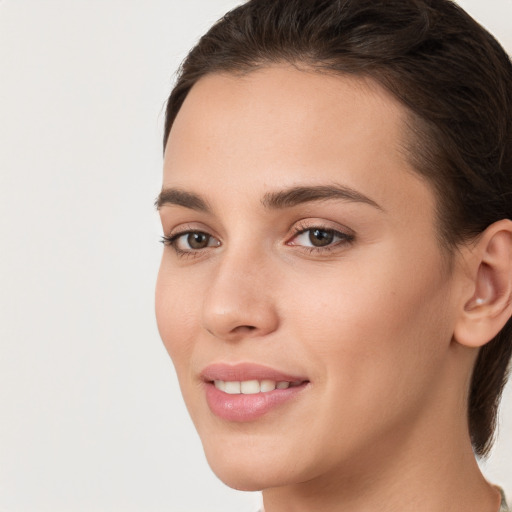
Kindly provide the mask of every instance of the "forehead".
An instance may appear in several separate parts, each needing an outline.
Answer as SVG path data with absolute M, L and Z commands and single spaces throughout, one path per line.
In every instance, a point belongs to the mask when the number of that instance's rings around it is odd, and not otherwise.
M 323 142 L 328 147 L 335 137 L 337 144 L 351 144 L 353 140 L 363 137 L 374 137 L 375 143 L 384 138 L 395 147 L 401 142 L 406 111 L 394 97 L 372 80 L 348 75 L 336 75 L 309 70 L 300 70 L 291 66 L 276 65 L 252 71 L 244 75 L 224 74 L 214 74 L 205 76 L 192 87 L 173 125 L 168 146 L 175 147 L 185 142 L 181 136 L 206 139 L 213 143 L 219 141 L 230 131 L 233 138 L 248 146 L 252 143 L 261 152 L 273 149 L 272 142 L 276 145 L 288 138 L 288 144 L 280 150 L 285 151 L 292 139 L 299 145 L 306 140 L 309 146 Z
M 262 193 L 270 189 L 303 184 L 315 185 L 336 182 L 360 191 L 380 204 L 387 204 L 391 198 L 398 206 L 408 206 L 414 194 L 430 209 L 433 201 L 431 191 L 407 161 L 404 150 L 408 112 L 391 94 L 369 79 L 297 69 L 291 66 L 280 65 L 260 69 L 241 76 L 229 74 L 215 74 L 204 77 L 191 89 L 172 127 L 166 148 L 164 167 L 164 186 L 178 186 L 212 194 L 221 183 L 224 190 L 247 195 L 251 192 Z

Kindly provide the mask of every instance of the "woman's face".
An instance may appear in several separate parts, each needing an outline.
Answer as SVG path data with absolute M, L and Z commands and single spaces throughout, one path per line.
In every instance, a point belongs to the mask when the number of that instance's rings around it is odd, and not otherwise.
M 183 395 L 213 470 L 230 486 L 250 490 L 308 481 L 358 465 L 408 439 L 417 440 L 436 425 L 445 400 L 454 316 L 453 279 L 436 238 L 434 193 L 409 166 L 402 148 L 406 131 L 404 109 L 387 93 L 371 82 L 275 66 L 238 76 L 212 75 L 201 79 L 190 92 L 175 121 L 166 147 L 163 184 L 159 208 L 165 237 L 169 239 L 164 248 L 156 293 L 156 311 L 159 331 L 176 368 Z

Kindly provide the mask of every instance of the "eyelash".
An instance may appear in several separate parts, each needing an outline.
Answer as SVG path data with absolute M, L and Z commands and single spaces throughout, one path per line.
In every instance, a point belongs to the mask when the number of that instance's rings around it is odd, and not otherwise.
M 205 249 L 192 249 L 184 250 L 179 248 L 177 243 L 178 239 L 186 235 L 196 234 L 205 235 L 211 238 L 213 238 L 211 235 L 204 231 L 197 230 L 191 229 L 186 229 L 180 232 L 167 236 L 162 236 L 160 241 L 166 246 L 171 246 L 179 257 L 187 257 L 191 258 L 200 256 L 200 253 Z
M 303 234 L 316 230 L 327 233 L 340 239 L 336 242 L 328 245 L 318 247 L 312 246 L 296 245 L 287 241 L 287 245 L 298 247 L 309 254 L 316 254 L 321 253 L 325 254 L 334 250 L 341 245 L 345 245 L 353 243 L 355 239 L 355 235 L 318 225 L 299 225 L 294 228 L 294 233 L 290 240 L 292 240 Z M 180 238 L 186 235 L 197 234 L 204 235 L 213 238 L 210 234 L 204 231 L 187 229 L 168 236 L 162 236 L 161 241 L 164 245 L 172 247 L 179 257 L 198 257 L 204 249 L 209 249 L 208 245 L 206 248 L 182 250 L 178 247 L 177 242 Z
M 297 247 L 301 247 L 301 250 L 305 251 L 309 254 L 316 254 L 321 253 L 325 254 L 337 249 L 342 245 L 352 244 L 356 238 L 353 234 L 345 232 L 319 225 L 314 225 L 300 224 L 294 227 L 294 234 L 291 240 L 292 240 L 300 235 L 316 230 L 330 234 L 341 239 L 336 242 L 322 247 L 308 246 L 295 246 Z M 287 242 L 287 245 L 295 245 L 288 242 Z

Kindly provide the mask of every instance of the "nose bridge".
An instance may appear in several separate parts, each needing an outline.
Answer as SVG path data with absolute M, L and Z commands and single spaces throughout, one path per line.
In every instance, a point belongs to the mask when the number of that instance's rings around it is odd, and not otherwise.
M 272 284 L 268 279 L 271 261 L 261 250 L 256 251 L 240 245 L 223 250 L 223 254 L 219 256 L 215 269 L 212 273 L 213 277 L 203 302 L 203 320 L 204 328 L 216 337 L 232 340 L 248 336 L 262 336 L 271 332 L 277 327 L 278 321 L 275 301 L 275 297 L 272 292 Z

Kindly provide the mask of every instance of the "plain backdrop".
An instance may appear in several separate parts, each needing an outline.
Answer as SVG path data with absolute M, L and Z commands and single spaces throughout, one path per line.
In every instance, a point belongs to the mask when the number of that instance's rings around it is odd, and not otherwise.
M 170 360 L 159 339 L 153 312 L 153 291 L 161 250 L 159 221 L 152 204 L 160 188 L 163 107 L 173 81 L 173 73 L 188 50 L 209 25 L 238 2 L 233 0 L 0 0 L 0 512 L 135 512 L 234 512 L 255 511 L 260 495 L 233 491 L 217 480 L 206 464 L 199 441 L 183 405 Z M 512 393 L 509 385 L 504 398 L 499 442 L 484 469 L 490 480 L 512 491 Z M 461 3 L 512 51 L 512 0 L 468 0 Z

